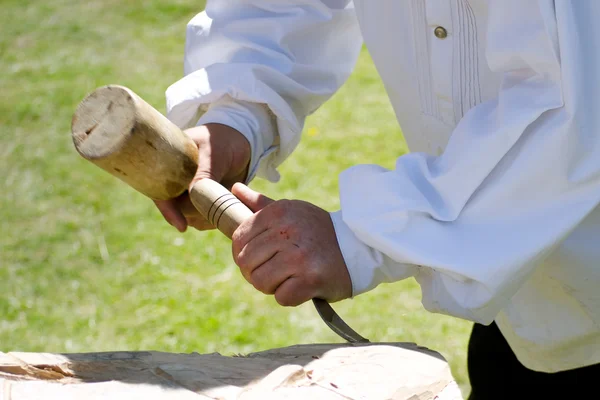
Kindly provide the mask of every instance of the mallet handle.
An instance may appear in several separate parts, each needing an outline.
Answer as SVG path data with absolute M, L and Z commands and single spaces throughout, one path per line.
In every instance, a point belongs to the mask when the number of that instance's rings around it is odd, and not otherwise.
M 190 192 L 190 197 L 193 204 L 203 215 L 210 223 L 231 239 L 234 232 L 241 223 L 253 215 L 253 212 L 228 190 L 217 182 L 209 179 L 202 179 L 194 184 Z

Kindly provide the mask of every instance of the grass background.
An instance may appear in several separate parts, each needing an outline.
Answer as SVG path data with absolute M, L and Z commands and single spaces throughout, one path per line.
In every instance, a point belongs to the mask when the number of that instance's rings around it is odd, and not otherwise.
M 181 77 L 185 23 L 202 8 L 202 2 L 193 0 L 54 0 L 50 2 L 27 0 L 0 0 L 0 215 L 0 351 L 70 352 L 151 349 L 175 352 L 202 352 L 242 353 L 301 343 L 341 342 L 323 323 L 309 304 L 293 309 L 279 307 L 273 299 L 257 292 L 241 278 L 231 258 L 229 243 L 221 234 L 192 232 L 181 235 L 163 221 L 152 203 L 77 155 L 70 140 L 70 118 L 78 102 L 95 87 L 114 82 L 129 86 L 159 110 L 164 110 L 164 89 Z M 256 180 L 252 186 L 275 198 L 296 198 L 310 201 L 329 210 L 338 209 L 337 174 L 356 163 L 375 163 L 388 167 L 407 149 L 380 81 L 367 52 L 363 51 L 354 74 L 341 91 L 309 120 L 299 149 L 280 169 L 284 179 L 276 185 Z M 419 286 L 412 280 L 382 286 L 372 292 L 336 305 L 338 312 L 360 333 L 376 341 L 412 341 L 439 351 L 449 360 L 454 374 L 465 394 L 469 392 L 465 361 L 467 340 L 471 323 L 427 312 L 421 307 Z

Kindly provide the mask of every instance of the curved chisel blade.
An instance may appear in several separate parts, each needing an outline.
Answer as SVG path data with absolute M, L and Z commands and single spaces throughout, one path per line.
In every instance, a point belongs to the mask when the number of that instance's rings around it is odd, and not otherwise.
M 313 298 L 313 303 L 318 313 L 329 328 L 346 341 L 350 343 L 368 343 L 369 340 L 361 336 L 343 321 L 327 301 L 321 299 Z

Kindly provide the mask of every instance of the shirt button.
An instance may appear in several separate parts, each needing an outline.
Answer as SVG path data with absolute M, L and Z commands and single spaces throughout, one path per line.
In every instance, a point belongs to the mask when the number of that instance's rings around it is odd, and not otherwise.
M 441 39 L 445 39 L 446 38 L 448 34 L 446 29 L 443 27 L 439 26 L 434 29 L 434 34 L 437 38 Z

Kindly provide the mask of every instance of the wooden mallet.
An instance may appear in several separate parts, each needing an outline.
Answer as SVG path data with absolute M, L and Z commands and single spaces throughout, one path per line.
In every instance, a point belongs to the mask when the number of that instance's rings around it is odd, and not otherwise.
M 197 146 L 182 130 L 128 88 L 114 84 L 97 89 L 87 96 L 77 107 L 72 120 L 72 139 L 80 155 L 123 181 L 141 193 L 154 200 L 165 200 L 177 197 L 186 191 L 196 172 L 198 156 Z M 189 192 L 192 203 L 210 223 L 230 238 L 237 227 L 254 213 L 224 187 L 212 180 L 204 179 L 196 183 Z M 319 314 L 332 330 L 349 342 L 364 342 L 368 341 L 353 330 L 339 317 L 327 302 L 321 299 L 312 299 Z

